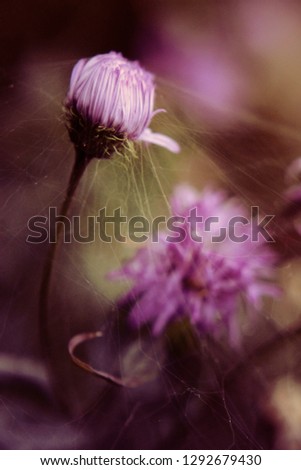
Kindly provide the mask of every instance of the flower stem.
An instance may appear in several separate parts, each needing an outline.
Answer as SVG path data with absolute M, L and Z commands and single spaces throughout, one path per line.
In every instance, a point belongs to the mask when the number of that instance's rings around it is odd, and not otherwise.
M 51 345 L 49 331 L 49 326 L 48 322 L 49 318 L 49 295 L 51 284 L 51 280 L 52 274 L 56 251 L 59 243 L 63 224 L 60 223 L 55 234 L 55 241 L 50 246 L 44 266 L 39 294 L 39 334 L 42 354 L 49 367 L 51 351 Z M 74 165 L 70 177 L 64 201 L 61 207 L 60 214 L 62 218 L 67 215 L 71 203 L 76 189 L 87 166 L 91 158 L 86 156 L 86 154 L 81 150 L 77 148 L 76 152 Z

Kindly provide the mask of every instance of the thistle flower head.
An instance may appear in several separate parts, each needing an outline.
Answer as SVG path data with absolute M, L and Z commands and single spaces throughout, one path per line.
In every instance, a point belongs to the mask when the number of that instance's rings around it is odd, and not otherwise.
M 98 55 L 89 59 L 82 59 L 74 66 L 71 77 L 70 85 L 65 104 L 69 126 L 69 131 L 71 139 L 77 146 L 81 146 L 85 152 L 97 157 L 109 157 L 117 148 L 128 140 L 138 140 L 157 144 L 167 148 L 173 152 L 179 152 L 179 145 L 169 137 L 154 133 L 147 127 L 155 113 L 154 108 L 155 85 L 153 75 L 144 70 L 138 63 L 127 60 L 120 53 L 112 52 L 106 54 Z
M 114 279 L 122 277 L 133 281 L 133 286 L 120 300 L 121 305 L 126 303 L 132 305 L 130 313 L 130 321 L 137 327 L 147 324 L 151 325 L 154 336 L 162 333 L 169 323 L 188 316 L 190 322 L 200 331 L 217 336 L 226 331 L 232 345 L 238 344 L 240 336 L 239 316 L 242 305 L 246 305 L 248 311 L 260 309 L 263 295 L 277 296 L 278 290 L 271 282 L 275 257 L 264 240 L 252 241 L 250 236 L 245 242 L 239 243 L 231 240 L 229 236 L 222 241 L 216 243 L 212 241 L 221 228 L 229 226 L 234 215 L 246 215 L 245 210 L 239 201 L 227 198 L 224 192 L 207 189 L 201 194 L 189 187 L 184 186 L 177 189 L 172 198 L 171 206 L 174 215 L 188 216 L 194 214 L 203 218 L 203 223 L 197 224 L 198 228 L 192 232 L 190 223 L 185 219 L 182 226 L 186 236 L 179 241 L 172 241 L 162 232 L 158 243 L 152 243 L 140 249 L 133 258 L 110 276 Z M 217 218 L 209 235 L 204 224 L 206 219 L 213 216 Z M 243 226 L 245 234 L 251 235 L 251 223 Z

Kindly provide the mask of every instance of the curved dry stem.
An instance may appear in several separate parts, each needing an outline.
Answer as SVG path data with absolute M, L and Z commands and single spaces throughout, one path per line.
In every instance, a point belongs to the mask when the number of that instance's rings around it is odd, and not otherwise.
M 78 346 L 92 339 L 99 338 L 104 336 L 102 331 L 98 331 L 94 332 L 81 333 L 76 335 L 69 341 L 68 348 L 69 353 L 72 360 L 76 365 L 87 372 L 92 374 L 105 380 L 115 385 L 123 387 L 131 388 L 135 388 L 145 383 L 145 380 L 142 380 L 137 377 L 129 377 L 123 378 L 115 376 L 107 372 L 100 370 L 94 368 L 94 367 L 80 359 L 75 355 L 75 351 Z

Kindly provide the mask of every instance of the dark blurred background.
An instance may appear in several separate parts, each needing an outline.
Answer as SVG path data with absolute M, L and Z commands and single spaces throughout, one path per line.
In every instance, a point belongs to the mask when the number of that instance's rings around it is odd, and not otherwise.
M 287 344 L 285 357 L 273 356 L 226 389 L 223 375 L 237 359 L 225 344 L 215 345 L 205 341 L 198 352 L 172 343 L 161 358 L 161 344 L 156 353 L 163 364 L 154 381 L 133 391 L 115 388 L 75 368 L 68 355 L 67 344 L 72 335 L 101 328 L 108 323 L 105 342 L 96 341 L 81 350 L 81 355 L 99 367 L 109 369 L 124 356 L 131 365 L 123 327 L 117 325 L 118 314 L 113 300 L 123 287 L 110 285 L 105 274 L 117 266 L 133 252 L 133 246 L 104 246 L 100 242 L 87 246 L 62 246 L 58 252 L 51 295 L 51 334 L 60 401 L 53 394 L 40 353 L 37 314 L 37 301 L 41 274 L 48 248 L 47 244 L 33 245 L 26 243 L 28 219 L 37 214 L 46 215 L 49 205 L 60 207 L 73 162 L 73 150 L 65 129 L 62 107 L 72 67 L 78 59 L 113 50 L 121 52 L 130 59 L 137 59 L 157 75 L 157 102 L 169 112 L 157 118 L 152 127 L 177 138 L 183 151 L 177 156 L 155 148 L 146 156 L 124 166 L 122 161 L 92 163 L 77 192 L 72 211 L 85 216 L 94 214 L 105 204 L 112 207 L 118 203 L 131 215 L 143 210 L 149 216 L 167 211 L 165 199 L 177 182 L 186 181 L 201 189 L 205 184 L 221 185 L 250 205 L 259 205 L 263 213 L 274 213 L 284 204 L 285 168 L 301 152 L 301 6 L 299 1 L 205 0 L 140 0 L 106 1 L 54 0 L 45 2 L 4 0 L 1 5 L 0 40 L 1 191 L 0 346 L 0 445 L 1 449 L 38 448 L 208 448 L 300 448 L 301 422 L 299 347 L 292 341 Z M 300 262 L 297 258 L 286 264 L 280 273 L 285 296 L 280 303 L 267 303 L 259 330 L 252 329 L 246 336 L 246 350 L 252 349 L 274 332 L 293 324 L 300 316 Z M 69 415 L 57 404 L 69 402 Z M 138 351 L 143 352 L 143 344 L 138 341 Z

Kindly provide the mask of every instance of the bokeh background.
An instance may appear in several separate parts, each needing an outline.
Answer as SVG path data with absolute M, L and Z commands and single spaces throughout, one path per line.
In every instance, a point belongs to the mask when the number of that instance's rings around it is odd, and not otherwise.
M 71 210 L 84 219 L 106 205 L 109 211 L 120 205 L 128 215 L 144 214 L 151 218 L 168 212 L 167 198 L 177 182 L 188 182 L 200 189 L 206 185 L 221 186 L 242 199 L 246 205 L 259 205 L 262 213 L 277 214 L 286 203 L 286 168 L 301 153 L 301 4 L 296 0 L 228 0 L 222 1 L 190 0 L 56 1 L 5 1 L 1 3 L 0 53 L 1 107 L 1 219 L 0 404 L 0 448 L 5 449 L 137 449 L 141 448 L 252 449 L 301 448 L 301 385 L 299 336 L 286 336 L 286 331 L 300 321 L 300 241 L 283 236 L 278 249 L 284 258 L 278 274 L 284 294 L 281 300 L 267 303 L 256 324 L 244 329 L 244 343 L 240 358 L 224 343 L 216 344 L 206 338 L 197 347 L 184 337 L 155 340 L 142 338 L 129 331 L 115 305 L 115 298 L 126 286 L 112 284 L 106 277 L 107 272 L 117 267 L 137 249 L 131 244 L 74 244 L 61 246 L 57 254 L 52 287 L 50 329 L 56 387 L 54 392 L 41 356 L 38 333 L 38 292 L 48 244 L 27 244 L 27 222 L 33 215 L 47 215 L 49 206 L 61 206 L 73 161 L 73 150 L 66 131 L 62 107 L 72 67 L 78 59 L 113 50 L 120 51 L 130 59 L 137 59 L 157 76 L 157 104 L 169 111 L 155 118 L 152 127 L 177 139 L 183 150 L 178 156 L 157 148 L 137 148 L 138 158 L 125 162 L 120 158 L 92 162 L 77 192 Z M 111 371 L 121 369 L 131 375 L 136 367 L 147 367 L 150 353 L 159 367 L 144 384 L 133 390 L 115 387 L 76 368 L 66 351 L 69 339 L 75 334 L 104 328 L 105 337 L 79 349 L 81 356 L 96 367 Z M 238 361 L 279 332 L 283 334 L 283 342 L 231 380 L 227 373 Z M 275 230 L 284 228 L 275 219 Z

